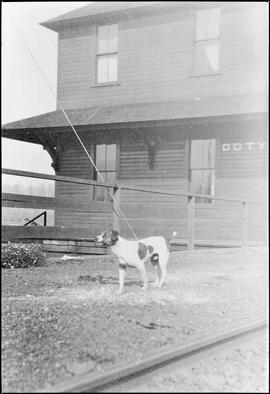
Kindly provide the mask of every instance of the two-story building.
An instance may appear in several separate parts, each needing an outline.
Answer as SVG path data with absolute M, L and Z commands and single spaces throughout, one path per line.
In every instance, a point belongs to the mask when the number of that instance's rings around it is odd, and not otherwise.
M 106 181 L 148 188 L 199 193 L 228 197 L 254 199 L 266 199 L 267 185 L 268 142 L 267 129 L 267 16 L 264 2 L 97 2 L 42 23 L 42 25 L 58 33 L 58 74 L 57 97 Z M 55 111 L 4 125 L 2 136 L 42 144 L 51 156 L 56 174 L 84 178 L 97 179 L 94 169 L 58 105 Z M 121 191 L 121 207 L 139 236 L 158 234 L 170 235 L 176 229 L 180 237 L 185 239 L 186 223 L 186 199 L 131 191 Z M 202 239 L 240 239 L 239 231 L 241 210 L 233 204 L 196 199 L 196 216 L 201 221 L 196 228 L 196 237 Z M 55 224 L 63 226 L 95 226 L 97 232 L 110 224 L 108 218 L 94 218 L 90 215 L 61 210 L 56 212 Z M 56 196 L 102 200 L 108 198 L 106 190 L 56 182 Z M 263 236 L 263 214 L 255 210 L 250 216 L 250 238 Z M 123 221 L 122 235 L 131 235 Z

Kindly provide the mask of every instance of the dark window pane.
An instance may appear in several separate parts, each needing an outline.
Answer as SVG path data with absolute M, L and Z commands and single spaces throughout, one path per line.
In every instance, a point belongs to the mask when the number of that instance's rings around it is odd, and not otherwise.
M 214 181 L 215 177 L 214 174 L 215 174 L 214 170 L 191 170 L 191 184 L 190 191 L 195 194 L 215 195 L 214 194 Z M 195 201 L 198 202 L 202 202 L 209 203 L 213 202 L 209 199 L 202 199 L 198 197 L 196 197 Z
M 116 24 L 112 25 L 109 25 L 108 28 L 108 51 L 111 52 L 117 52 L 118 48 L 118 25 Z
M 102 187 L 95 186 L 95 200 L 102 201 L 104 201 L 106 197 L 106 192 L 107 192 L 106 188 Z M 98 182 L 104 183 L 105 182 L 106 184 L 106 172 L 99 172 L 96 177 Z
M 99 26 L 97 30 L 97 53 L 100 54 L 107 53 L 108 51 L 108 26 Z
M 202 147 L 202 163 L 201 168 L 211 168 L 215 167 L 215 140 L 213 139 L 211 140 L 203 140 Z
M 100 83 L 104 83 L 108 82 L 108 57 L 104 55 L 97 57 L 97 82 Z
M 117 81 L 118 77 L 118 55 L 114 54 L 115 55 L 108 55 L 108 74 L 107 79 L 108 77 L 108 82 L 110 82 Z
M 113 184 L 116 182 L 116 172 L 107 172 L 107 182 Z
M 208 9 L 200 10 L 196 11 L 196 40 L 199 40 L 215 38 L 219 37 L 220 33 L 220 9 L 218 8 L 212 8 Z
M 107 145 L 103 144 L 98 144 L 100 145 L 96 145 L 96 163 L 99 173 L 96 172 L 96 180 L 100 182 L 110 183 L 114 184 L 116 181 L 116 144 L 111 144 Z M 104 201 L 111 201 L 112 199 L 109 192 L 107 188 L 95 187 L 95 192 L 94 196 L 95 200 Z M 113 188 L 110 189 L 111 194 L 113 194 Z
M 190 191 L 195 194 L 203 194 L 203 170 L 192 170 L 191 173 L 191 186 Z
M 99 172 L 96 177 L 96 178 L 98 182 L 102 182 L 102 183 L 106 182 L 106 172 L 100 171 Z
M 206 73 L 217 72 L 219 69 L 219 40 L 213 40 L 209 41 L 199 41 L 195 43 L 195 52 L 194 73 Z

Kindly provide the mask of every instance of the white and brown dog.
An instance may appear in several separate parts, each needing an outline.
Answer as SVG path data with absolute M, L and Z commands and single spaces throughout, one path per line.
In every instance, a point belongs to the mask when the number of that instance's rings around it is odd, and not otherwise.
M 170 254 L 165 238 L 161 236 L 155 236 L 146 238 L 136 241 L 130 241 L 121 237 L 117 231 L 113 230 L 105 230 L 95 238 L 96 242 L 111 248 L 112 253 L 117 257 L 119 268 L 119 281 L 120 287 L 118 292 L 122 293 L 124 286 L 124 282 L 126 267 L 128 265 L 137 268 L 141 273 L 143 280 L 143 289 L 146 290 L 148 286 L 148 277 L 145 266 L 145 263 L 150 260 L 156 270 L 157 276 L 154 286 L 160 287 L 164 284 L 166 277 L 166 272 L 167 264 Z M 176 232 L 172 234 L 175 236 Z

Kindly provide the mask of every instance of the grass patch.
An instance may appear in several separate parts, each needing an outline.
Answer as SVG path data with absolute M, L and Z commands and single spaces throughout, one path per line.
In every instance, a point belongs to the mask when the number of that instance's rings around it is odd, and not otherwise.
M 1 253 L 1 267 L 4 269 L 25 268 L 30 267 L 35 267 L 43 265 L 46 263 L 45 254 L 42 250 L 41 245 L 32 243 L 31 244 L 15 243 L 8 243 L 6 244 L 2 244 Z

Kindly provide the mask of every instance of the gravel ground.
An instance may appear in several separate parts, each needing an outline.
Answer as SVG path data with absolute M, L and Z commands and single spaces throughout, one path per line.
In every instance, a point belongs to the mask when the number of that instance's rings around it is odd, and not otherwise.
M 229 349 L 225 348 L 222 352 L 216 349 L 210 353 L 216 353 L 211 356 L 204 356 L 201 361 L 192 361 L 184 368 L 177 364 L 172 364 L 135 381 L 120 385 L 101 392 L 135 392 L 139 393 L 144 392 L 175 392 L 179 393 L 198 392 L 218 393 L 223 392 L 238 393 L 265 393 L 269 392 L 269 384 L 268 380 L 269 372 L 269 354 L 266 348 L 265 344 L 267 340 L 263 334 L 258 337 L 246 342 L 231 346 L 227 344 Z
M 141 279 L 137 271 L 131 268 L 127 270 L 125 294 L 120 295 L 116 294 L 118 287 L 118 269 L 110 256 L 68 260 L 53 260 L 43 267 L 2 271 L 2 392 L 30 392 L 76 375 L 99 370 L 105 370 L 121 362 L 137 360 L 159 348 L 174 344 L 184 344 L 205 334 L 215 333 L 233 325 L 265 318 L 268 310 L 268 251 L 260 248 L 244 250 L 234 249 L 173 252 L 169 262 L 167 283 L 162 289 L 150 288 L 146 293 L 140 289 Z M 150 281 L 154 281 L 155 277 L 151 266 L 149 265 Z M 262 351 L 261 358 L 265 360 Z

